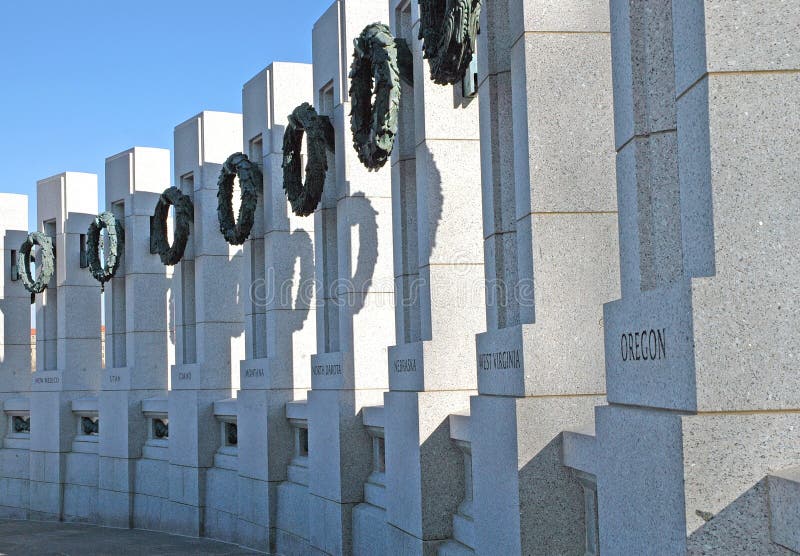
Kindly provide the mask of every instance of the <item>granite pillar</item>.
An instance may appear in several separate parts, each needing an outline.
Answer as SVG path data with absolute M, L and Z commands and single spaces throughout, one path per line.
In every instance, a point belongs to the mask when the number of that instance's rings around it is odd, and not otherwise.
M 24 287 L 16 272 L 16 261 L 20 247 L 27 237 L 28 223 L 28 196 L 2 193 L 0 197 L 0 252 L 3 256 L 0 271 L 0 383 L 0 474 L 0 489 L 5 495 L 0 503 L 0 517 L 22 519 L 27 518 L 29 502 L 29 431 L 24 430 L 23 421 L 29 421 L 29 393 L 31 386 L 32 358 L 31 335 L 31 313 L 30 294 Z
M 604 401 L 602 304 L 618 295 L 617 222 L 613 155 L 610 45 L 607 0 L 582 3 L 503 0 L 484 5 L 479 46 L 478 80 L 480 97 L 487 321 L 487 331 L 477 336 L 477 374 L 479 395 L 471 399 L 471 413 L 476 553 L 533 554 L 580 553 L 584 546 L 583 491 L 579 482 L 561 463 L 561 431 L 592 418 L 594 406 Z
M 469 409 L 469 398 L 476 388 L 473 353 L 474 335 L 481 330 L 485 317 L 483 278 L 483 249 L 479 214 L 475 209 L 481 194 L 480 146 L 478 97 L 466 96 L 462 85 L 440 86 L 430 79 L 429 62 L 423 58 L 422 43 L 418 38 L 421 13 L 417 2 L 391 1 L 389 7 L 393 33 L 409 45 L 414 61 L 413 87 L 404 81 L 400 107 L 400 129 L 392 159 L 392 194 L 394 237 L 395 316 L 397 344 L 389 348 L 389 391 L 385 396 L 387 554 L 433 554 L 438 544 L 452 536 L 452 518 L 464 496 L 464 457 L 449 435 L 449 415 Z
M 231 154 L 242 151 L 242 120 L 239 114 L 205 111 L 175 127 L 174 176 L 181 190 L 194 200 L 194 221 L 184 258 L 176 267 L 173 283 L 177 329 L 176 362 L 171 371 L 169 402 L 169 496 L 171 503 L 165 524 L 171 531 L 194 536 L 203 535 L 206 475 L 221 441 L 220 426 L 214 416 L 213 403 L 230 397 L 239 386 L 239 362 L 244 356 L 244 299 L 248 292 L 241 289 L 242 248 L 229 245 L 220 233 L 217 212 L 217 182 L 222 164 Z
M 166 395 L 170 363 L 174 363 L 174 347 L 169 338 L 168 299 L 173 268 L 163 265 L 158 255 L 150 252 L 151 215 L 160 195 L 170 182 L 170 152 L 165 149 L 135 147 L 106 159 L 105 182 L 106 210 L 112 213 L 125 227 L 125 246 L 119 269 L 105 289 L 106 364 L 102 374 L 101 391 L 99 395 L 100 433 L 98 485 L 98 504 L 101 509 L 100 522 L 106 526 L 132 528 L 135 485 L 135 461 L 142 456 L 142 448 L 148 437 L 147 420 L 141 410 L 142 399 Z
M 391 196 L 390 167 L 370 173 L 359 161 L 352 144 L 349 116 L 350 112 L 348 75 L 354 40 L 369 23 L 388 20 L 387 3 L 370 0 L 337 0 L 316 23 L 312 33 L 315 106 L 320 114 L 329 116 L 335 131 L 335 154 L 331 153 L 322 201 L 314 216 L 316 274 L 317 278 L 317 350 L 311 361 L 311 390 L 308 398 L 309 542 L 312 549 L 335 555 L 351 553 L 352 547 L 352 509 L 363 497 L 363 486 L 372 468 L 372 443 L 359 414 L 363 406 L 380 405 L 383 392 L 387 387 L 387 346 L 394 343 L 392 302 L 393 298 Z
M 30 517 L 43 520 L 58 520 L 70 518 L 65 509 L 65 493 L 67 481 L 67 457 L 78 430 L 80 416 L 73 413 L 72 402 L 95 394 L 100 385 L 101 371 L 101 322 L 100 285 L 80 262 L 88 228 L 97 213 L 97 177 L 93 174 L 66 172 L 37 182 L 37 229 L 52 237 L 56 256 L 55 273 L 46 290 L 36 298 L 37 353 L 31 388 L 30 491 Z
M 792 37 L 797 14 L 784 2 L 766 2 L 754 9 L 739 2 L 639 2 L 612 0 L 611 8 L 623 298 L 606 305 L 604 318 L 608 407 L 597 408 L 597 483 L 600 553 L 788 553 L 770 540 L 766 475 L 799 461 L 800 395 L 794 385 L 798 307 L 797 252 L 790 239 L 798 236 L 798 116 L 786 107 L 797 105 L 800 54 Z
M 316 321 L 314 315 L 314 218 L 300 218 L 292 213 L 283 187 L 282 146 L 287 119 L 296 106 L 312 100 L 312 67 L 307 64 L 274 62 L 243 86 L 244 141 L 250 158 L 263 166 L 264 185 L 251 238 L 245 245 L 243 290 L 250 291 L 245 300 L 246 359 L 241 361 L 240 388 L 238 393 L 239 479 L 238 542 L 255 548 L 274 551 L 277 515 L 278 485 L 285 480 L 294 449 L 294 433 L 284 413 L 287 402 L 305 399 L 310 383 L 310 357 L 315 349 Z

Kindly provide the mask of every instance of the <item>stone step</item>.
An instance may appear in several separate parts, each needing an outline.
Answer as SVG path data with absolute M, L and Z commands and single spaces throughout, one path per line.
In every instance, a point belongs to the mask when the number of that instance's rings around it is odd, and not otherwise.
M 800 552 L 800 467 L 793 467 L 781 470 L 769 475 L 768 479 L 770 512 L 770 529 L 772 541 L 795 552 Z
M 591 474 L 596 474 L 595 464 L 597 460 L 596 453 L 596 445 L 595 424 L 592 422 L 570 430 L 563 431 L 563 464 L 568 467 Z

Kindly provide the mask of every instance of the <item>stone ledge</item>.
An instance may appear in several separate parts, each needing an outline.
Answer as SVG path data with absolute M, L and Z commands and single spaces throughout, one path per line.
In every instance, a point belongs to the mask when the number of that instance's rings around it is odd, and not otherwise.
M 800 467 L 794 467 L 778 471 L 768 476 L 768 492 L 770 508 L 770 531 L 772 541 L 795 552 L 800 552 Z

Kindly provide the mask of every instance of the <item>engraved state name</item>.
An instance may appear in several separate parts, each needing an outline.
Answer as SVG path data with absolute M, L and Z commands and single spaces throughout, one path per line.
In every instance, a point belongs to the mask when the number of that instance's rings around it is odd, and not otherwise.
M 395 373 L 406 373 L 417 372 L 416 359 L 401 359 L 394 361 L 393 365 Z
M 626 332 L 621 334 L 620 341 L 620 351 L 623 362 L 644 360 L 645 361 L 662 360 L 667 358 L 666 341 L 666 328 L 661 329 L 647 329 L 637 332 Z
M 515 350 L 501 351 L 489 353 L 478 354 L 478 371 L 518 370 L 522 368 L 522 361 L 520 349 Z
M 264 369 L 258 368 L 251 368 L 245 370 L 245 377 L 248 378 L 263 377 L 264 375 Z
M 342 373 L 341 364 L 327 364 L 325 365 L 317 365 L 312 367 L 312 374 L 315 376 L 326 376 L 341 375 Z

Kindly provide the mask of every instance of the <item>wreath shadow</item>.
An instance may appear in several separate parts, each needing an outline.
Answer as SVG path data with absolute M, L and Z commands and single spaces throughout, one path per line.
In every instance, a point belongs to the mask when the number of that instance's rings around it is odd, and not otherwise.
M 351 196 L 351 200 L 356 202 L 349 214 L 349 227 L 358 227 L 358 252 L 355 269 L 345 292 L 339 292 L 345 295 L 347 304 L 352 314 L 357 314 L 364 308 L 366 299 L 372 287 L 374 274 L 378 259 L 378 226 L 377 219 L 378 213 L 364 192 L 356 192 Z

